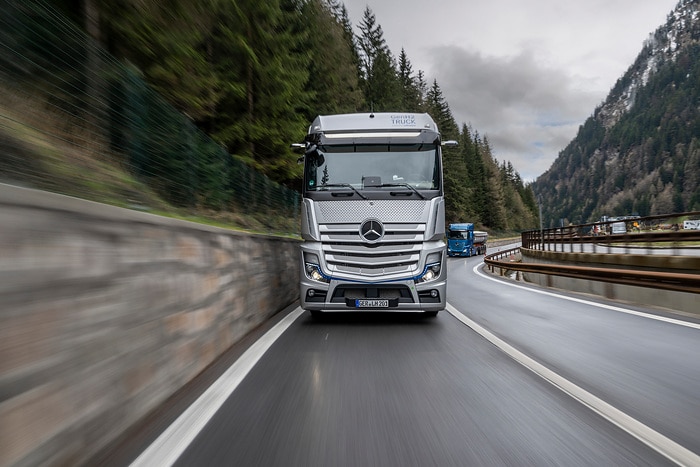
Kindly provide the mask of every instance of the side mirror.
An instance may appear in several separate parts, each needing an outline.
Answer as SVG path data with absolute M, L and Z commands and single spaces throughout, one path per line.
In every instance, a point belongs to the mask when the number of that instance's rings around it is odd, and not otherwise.
M 305 152 L 304 154 L 304 158 L 309 157 L 311 163 L 317 167 L 323 165 L 325 161 L 325 158 L 322 152 L 318 150 L 318 146 L 315 144 L 311 144 Z
M 303 143 L 294 143 L 289 146 L 292 148 L 297 152 L 306 148 L 306 145 Z M 297 164 L 302 164 L 304 161 L 304 157 L 302 154 L 297 160 Z
M 447 147 L 456 147 L 458 146 L 458 142 L 454 140 L 453 140 L 442 141 L 441 145 Z

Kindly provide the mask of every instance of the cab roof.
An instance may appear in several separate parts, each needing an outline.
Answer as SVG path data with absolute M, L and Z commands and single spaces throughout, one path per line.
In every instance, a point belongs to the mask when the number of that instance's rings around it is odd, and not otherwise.
M 474 224 L 472 223 L 456 223 L 454 224 L 449 224 L 448 228 L 455 231 L 460 230 L 473 230 L 474 228 Z
M 391 132 L 427 130 L 438 133 L 437 125 L 427 113 L 415 113 L 388 112 L 384 113 L 360 113 L 317 116 L 309 128 L 309 134 L 322 133 L 361 132 L 387 131 Z

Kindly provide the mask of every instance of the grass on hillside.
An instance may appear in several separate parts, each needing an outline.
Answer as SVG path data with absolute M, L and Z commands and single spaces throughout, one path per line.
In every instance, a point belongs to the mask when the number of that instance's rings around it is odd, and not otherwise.
M 5 102 L 0 105 L 0 182 L 57 193 L 97 202 L 239 231 L 298 237 L 298 220 L 267 213 L 218 211 L 203 209 L 182 209 L 171 205 L 144 183 L 138 180 L 123 167 L 117 155 L 111 153 L 93 135 L 80 135 L 75 126 L 70 126 L 47 113 L 33 112 L 20 113 L 15 109 L 11 109 Z M 24 101 L 22 107 L 39 105 Z M 41 119 L 32 119 L 31 115 L 42 115 Z

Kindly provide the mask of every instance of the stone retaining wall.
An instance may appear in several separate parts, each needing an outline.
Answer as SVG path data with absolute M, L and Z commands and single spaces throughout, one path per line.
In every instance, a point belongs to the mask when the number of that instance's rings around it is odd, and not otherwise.
M 75 465 L 84 461 L 169 397 L 249 331 L 298 298 L 298 241 L 278 237 L 253 235 L 181 221 L 47 193 L 0 185 L 0 465 Z

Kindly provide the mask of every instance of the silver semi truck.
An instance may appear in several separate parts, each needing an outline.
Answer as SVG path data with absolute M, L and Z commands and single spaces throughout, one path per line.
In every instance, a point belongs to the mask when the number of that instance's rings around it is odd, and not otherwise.
M 302 307 L 316 316 L 323 312 L 356 311 L 392 311 L 419 312 L 434 316 L 446 306 L 445 221 L 441 145 L 457 145 L 452 141 L 442 143 L 437 126 L 429 115 L 408 113 L 364 113 L 320 116 L 313 121 L 303 144 L 304 154 L 302 225 L 300 300 Z

